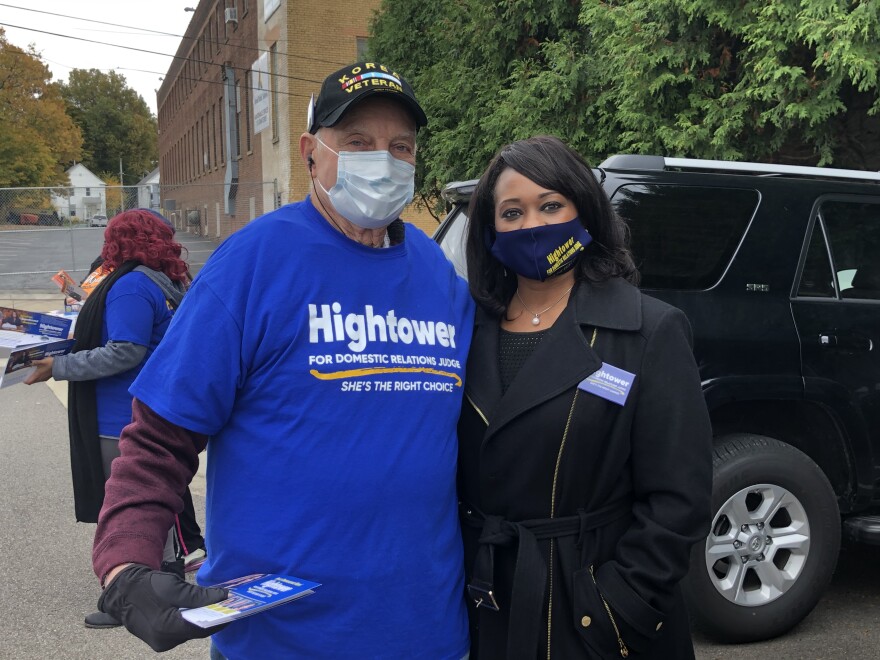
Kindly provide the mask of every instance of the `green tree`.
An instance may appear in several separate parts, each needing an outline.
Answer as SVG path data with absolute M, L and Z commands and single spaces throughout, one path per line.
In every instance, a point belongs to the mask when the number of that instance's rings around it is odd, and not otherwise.
M 422 192 L 435 197 L 441 186 L 450 181 L 477 176 L 500 145 L 513 139 L 551 130 L 541 119 L 552 111 L 538 106 L 545 103 L 566 108 L 567 115 L 574 116 L 573 108 L 563 96 L 518 99 L 513 117 L 497 111 L 504 91 L 518 75 L 524 75 L 534 67 L 547 71 L 549 66 L 544 51 L 546 44 L 565 43 L 581 50 L 586 39 L 577 25 L 578 5 L 567 0 L 514 0 L 494 2 L 483 0 L 442 0 L 408 3 L 384 0 L 372 24 L 371 52 L 378 60 L 401 67 L 401 73 L 412 83 L 429 118 L 429 124 L 419 134 L 419 170 Z M 521 65 L 524 72 L 515 73 Z
M 496 149 L 509 141 L 541 133 L 558 135 L 595 163 L 614 153 L 648 153 L 672 156 L 750 160 L 880 170 L 880 96 L 877 89 L 880 66 L 880 8 L 876 2 L 853 0 L 585 0 L 436 0 L 430 3 L 406 3 L 384 0 L 372 24 L 371 54 L 383 62 L 402 63 L 429 115 L 430 125 L 420 137 L 422 190 L 434 195 L 444 182 L 479 175 Z
M 67 83 L 60 83 L 59 88 L 68 108 L 68 112 L 82 131 L 84 139 L 84 151 L 82 163 L 94 172 L 118 172 L 121 157 L 125 182 L 131 185 L 141 178 L 144 173 L 153 169 L 157 160 L 157 123 L 145 101 L 128 85 L 124 76 L 112 71 L 105 73 L 95 69 L 73 69 L 70 74 Z
M 4 31 L 0 27 L 0 187 L 50 186 L 67 182 L 65 170 L 81 153 L 82 136 L 78 128 L 65 113 L 65 105 L 51 79 L 51 74 L 32 47 L 22 49 L 8 43 Z
M 750 0 L 734 2 L 719 0 L 633 0 L 613 5 L 590 0 L 583 2 L 580 20 L 607 54 L 596 71 L 597 96 L 593 105 L 607 141 L 617 132 L 615 148 L 635 152 L 659 152 L 675 155 L 741 159 L 880 170 L 880 135 L 878 79 L 880 68 L 880 9 L 875 2 L 852 0 Z

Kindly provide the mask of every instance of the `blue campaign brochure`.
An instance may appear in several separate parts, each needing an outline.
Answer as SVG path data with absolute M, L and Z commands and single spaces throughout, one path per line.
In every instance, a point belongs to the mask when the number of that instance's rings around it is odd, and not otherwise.
M 601 368 L 579 383 L 579 389 L 594 394 L 619 405 L 624 406 L 636 375 L 603 362 Z
M 75 342 L 71 339 L 64 339 L 60 340 L 46 340 L 41 343 L 20 345 L 9 351 L 8 359 L 4 359 L 4 351 L 0 349 L 0 388 L 4 388 L 24 381 L 31 372 L 35 360 L 67 354 L 72 350 Z
M 181 615 L 188 621 L 203 628 L 208 628 L 236 620 L 311 594 L 321 584 L 299 578 L 275 574 L 254 574 L 231 580 L 214 586 L 226 588 L 229 592 L 229 598 L 218 603 L 202 607 L 182 610 Z
M 68 318 L 65 318 L 50 314 L 22 311 L 20 316 L 24 329 L 24 333 L 33 334 L 54 338 L 68 338 L 72 320 Z

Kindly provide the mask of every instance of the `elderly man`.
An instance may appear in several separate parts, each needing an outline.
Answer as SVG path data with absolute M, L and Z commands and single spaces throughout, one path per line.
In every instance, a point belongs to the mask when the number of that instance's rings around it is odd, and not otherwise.
M 213 584 L 254 573 L 288 573 L 323 584 L 311 597 L 234 622 L 213 636 L 212 658 L 420 658 L 460 660 L 468 651 L 461 548 L 455 487 L 456 428 L 474 308 L 466 286 L 430 239 L 398 216 L 413 196 L 417 131 L 427 120 L 409 85 L 393 69 L 364 61 L 329 75 L 309 112 L 309 129 L 300 139 L 300 154 L 312 180 L 312 195 L 251 222 L 221 245 L 199 274 L 163 341 L 133 386 L 133 420 L 122 436 L 95 538 L 94 567 L 106 588 L 99 605 L 157 651 L 209 633 L 184 621 L 176 609 L 218 602 L 226 591 L 190 585 L 158 570 L 164 537 L 204 447 L 208 445 L 207 560 L 197 576 L 200 584 Z

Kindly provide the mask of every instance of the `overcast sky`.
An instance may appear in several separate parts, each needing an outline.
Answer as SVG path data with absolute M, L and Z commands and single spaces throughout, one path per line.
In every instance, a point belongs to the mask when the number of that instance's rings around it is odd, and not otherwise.
M 54 80 L 66 80 L 71 69 L 99 69 L 106 72 L 114 69 L 126 78 L 128 85 L 139 93 L 155 116 L 156 110 L 156 91 L 161 84 L 160 77 L 167 71 L 193 13 L 183 11 L 186 6 L 196 7 L 198 0 L 150 0 L 146 3 L 127 0 L 12 0 L 8 2 L 0 0 L 0 22 L 10 43 L 23 48 L 32 43 L 52 72 Z M 95 21 L 116 24 L 107 25 Z

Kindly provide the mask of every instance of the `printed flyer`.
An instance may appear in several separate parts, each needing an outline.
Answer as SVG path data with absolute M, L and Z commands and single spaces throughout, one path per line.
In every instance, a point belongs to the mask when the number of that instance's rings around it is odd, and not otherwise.
M 8 358 L 0 358 L 0 389 L 23 382 L 29 373 L 34 361 L 48 357 L 52 357 L 69 353 L 73 349 L 74 339 L 64 339 L 45 342 L 34 345 L 19 346 L 10 351 Z
M 253 574 L 215 585 L 229 590 L 229 597 L 224 601 L 203 607 L 182 610 L 181 615 L 188 621 L 202 628 L 208 628 L 227 623 L 311 594 L 320 584 L 295 577 L 275 574 Z
M 66 296 L 76 301 L 81 302 L 88 296 L 87 292 L 77 284 L 75 280 L 64 270 L 60 270 L 51 278 L 60 288 L 62 293 Z
M 50 314 L 20 310 L 13 308 L 0 307 L 0 330 L 6 330 L 33 335 L 38 335 L 50 338 L 61 338 L 65 339 L 69 337 L 72 324 L 72 319 Z

